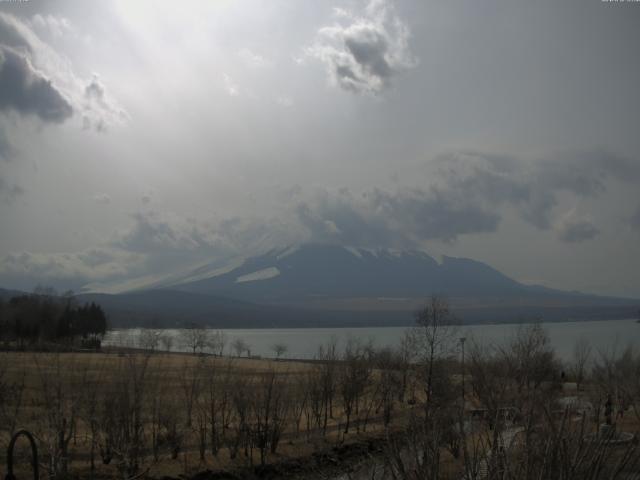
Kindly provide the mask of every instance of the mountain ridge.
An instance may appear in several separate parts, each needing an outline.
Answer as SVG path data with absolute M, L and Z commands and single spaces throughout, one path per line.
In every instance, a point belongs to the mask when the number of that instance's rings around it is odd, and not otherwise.
M 237 266 L 216 275 L 191 281 L 179 281 L 161 287 L 196 293 L 215 294 L 259 303 L 300 305 L 308 301 L 317 303 L 318 298 L 342 299 L 347 298 L 423 298 L 435 294 L 451 297 L 511 298 L 520 297 L 563 297 L 583 301 L 590 299 L 607 302 L 627 299 L 569 292 L 537 285 L 527 285 L 514 280 L 486 263 L 467 258 L 446 256 L 439 262 L 427 253 L 419 250 L 374 249 L 320 244 L 307 244 L 275 249 L 249 258 Z

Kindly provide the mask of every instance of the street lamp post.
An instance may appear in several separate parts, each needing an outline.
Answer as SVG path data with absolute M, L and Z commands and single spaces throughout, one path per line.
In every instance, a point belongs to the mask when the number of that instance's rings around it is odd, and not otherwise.
M 462 374 L 461 389 L 462 399 L 460 413 L 460 428 L 461 440 L 464 458 L 465 466 L 467 463 L 468 455 L 466 439 L 465 416 L 465 363 L 464 348 L 466 337 L 460 337 L 459 341 L 461 346 L 461 360 Z
M 465 402 L 465 352 L 464 347 L 466 339 L 466 337 L 462 337 L 458 340 L 460 340 L 461 347 L 462 365 L 462 401 L 463 405 L 462 407 L 464 412 Z

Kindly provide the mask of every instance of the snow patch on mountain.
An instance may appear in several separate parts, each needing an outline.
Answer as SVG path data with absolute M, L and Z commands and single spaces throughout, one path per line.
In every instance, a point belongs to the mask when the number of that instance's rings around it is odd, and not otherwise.
M 292 245 L 283 250 L 283 251 L 276 256 L 276 260 L 281 260 L 291 255 L 300 249 L 300 245 Z
M 188 274 L 183 276 L 173 283 L 175 285 L 179 285 L 204 279 L 212 278 L 220 276 L 230 272 L 241 266 L 245 262 L 246 258 L 238 257 L 221 266 L 217 263 L 203 265 L 193 270 Z
M 356 257 L 360 259 L 364 258 L 358 248 L 349 246 L 346 246 L 343 248 Z
M 275 267 L 269 267 L 248 274 L 237 277 L 235 283 L 241 283 L 255 281 L 265 280 L 276 277 L 281 274 L 280 273 L 279 269 Z

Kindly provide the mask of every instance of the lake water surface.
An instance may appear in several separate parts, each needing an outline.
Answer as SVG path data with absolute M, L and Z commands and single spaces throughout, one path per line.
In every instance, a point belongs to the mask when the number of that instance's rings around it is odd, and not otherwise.
M 375 347 L 397 346 L 408 327 L 364 327 L 362 328 L 315 328 L 283 329 L 221 329 L 227 341 L 227 353 L 231 353 L 229 345 L 239 337 L 248 344 L 252 355 L 272 358 L 274 354 L 271 348 L 275 343 L 284 344 L 287 348 L 286 358 L 312 359 L 319 347 L 336 338 L 339 346 L 344 345 L 350 337 L 372 342 Z M 571 358 L 574 346 L 577 340 L 584 338 L 589 341 L 596 355 L 598 351 L 609 352 L 614 349 L 620 351 L 629 345 L 640 347 L 640 324 L 633 319 L 625 320 L 544 323 L 542 325 L 549 335 L 551 344 L 560 358 L 567 360 Z M 474 325 L 458 327 L 457 337 L 466 337 L 468 342 L 476 341 L 485 344 L 502 344 L 514 336 L 519 326 L 512 324 L 501 324 L 497 325 Z M 110 331 L 105 340 L 105 345 L 135 346 L 141 330 L 136 329 Z M 173 351 L 188 350 L 179 344 L 179 329 L 167 329 L 162 333 L 175 336 Z

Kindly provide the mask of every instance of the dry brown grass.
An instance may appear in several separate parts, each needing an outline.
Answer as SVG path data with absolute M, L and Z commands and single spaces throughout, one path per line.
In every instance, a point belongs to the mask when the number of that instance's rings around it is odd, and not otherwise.
M 161 396 L 161 409 L 175 411 L 184 440 L 179 457 L 173 460 L 165 447 L 157 460 L 153 459 L 148 432 L 151 427 L 149 414 L 145 414 L 145 431 L 141 470 L 149 469 L 149 475 L 158 476 L 192 473 L 206 469 L 224 469 L 259 463 L 259 455 L 254 451 L 252 457 L 246 457 L 243 452 L 232 460 L 227 449 L 222 447 L 214 457 L 208 447 L 204 461 L 199 458 L 197 433 L 194 425 L 187 427 L 184 418 L 184 383 L 197 371 L 202 375 L 213 369 L 221 375 L 229 371 L 234 379 L 244 378 L 250 397 L 253 389 L 261 388 L 261 379 L 273 372 L 286 383 L 287 392 L 298 392 L 315 367 L 314 363 L 263 359 L 203 357 L 180 353 L 57 353 L 1 352 L 0 359 L 3 385 L 24 385 L 14 429 L 27 428 L 38 437 L 41 463 L 46 462 L 53 443 L 50 425 L 46 422 L 56 408 L 52 405 L 58 385 L 61 389 L 63 415 L 77 423 L 69 446 L 70 470 L 83 476 L 89 474 L 90 429 L 81 412 L 86 391 L 97 387 L 99 403 L 113 386 L 133 368 L 146 364 L 144 381 L 149 393 L 144 400 L 144 409 L 148 410 L 154 396 Z M 306 456 L 320 449 L 378 434 L 384 430 L 379 415 L 373 415 L 364 433 L 356 420 L 350 433 L 345 436 L 341 424 L 345 419 L 336 394 L 334 417 L 329 420 L 326 433 L 307 423 L 303 414 L 298 435 L 292 419 L 287 420 L 277 453 L 268 455 L 269 462 Z M 114 463 L 103 465 L 96 454 L 97 474 L 102 477 L 122 477 Z M 0 456 L 4 460 L 9 434 L 6 426 L 0 433 Z M 17 464 L 23 467 L 29 462 L 25 455 Z M 202 384 L 198 396 L 206 396 L 206 387 Z M 409 407 L 400 405 L 395 414 Z M 6 398 L 6 403 L 11 405 L 12 399 Z M 371 379 L 378 377 L 375 371 Z

